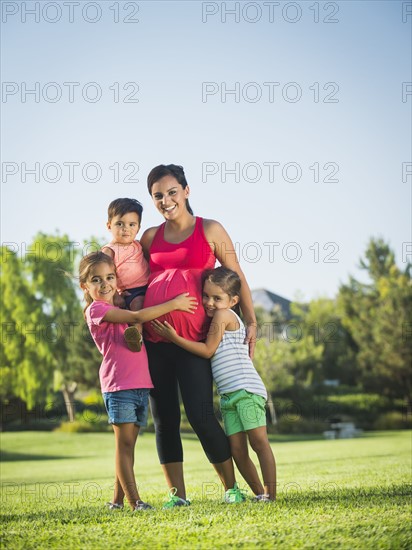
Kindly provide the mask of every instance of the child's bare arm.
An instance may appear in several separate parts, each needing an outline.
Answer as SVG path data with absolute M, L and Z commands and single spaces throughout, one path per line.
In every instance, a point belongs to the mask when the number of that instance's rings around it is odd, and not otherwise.
M 115 323 L 129 323 L 127 324 L 144 323 L 150 321 L 160 316 L 168 313 L 174 310 L 179 310 L 194 314 L 193 313 L 197 308 L 197 301 L 195 297 L 189 296 L 188 291 L 167 302 L 158 305 L 145 308 L 139 311 L 134 311 L 115 309 L 109 309 L 102 320 Z
M 111 248 L 107 247 L 103 247 L 100 251 L 107 255 L 113 259 L 114 257 L 114 252 Z
M 226 311 L 217 311 L 214 316 L 205 342 L 194 342 L 186 339 L 178 335 L 173 327 L 167 322 L 162 323 L 156 320 L 151 323 L 154 329 L 159 335 L 183 348 L 183 349 L 201 357 L 208 358 L 212 357 L 215 353 L 218 346 L 222 338 L 229 319 Z

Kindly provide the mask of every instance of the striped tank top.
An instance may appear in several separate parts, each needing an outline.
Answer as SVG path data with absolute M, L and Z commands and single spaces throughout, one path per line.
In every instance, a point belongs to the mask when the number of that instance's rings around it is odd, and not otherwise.
M 266 389 L 249 356 L 248 349 L 248 345 L 244 343 L 246 332 L 245 326 L 237 314 L 232 310 L 230 310 L 236 317 L 240 325 L 240 329 L 233 331 L 225 331 L 222 339 L 215 353 L 211 359 L 212 374 L 216 384 L 219 395 L 228 393 L 243 389 L 250 392 L 261 396 L 267 399 L 267 394 Z

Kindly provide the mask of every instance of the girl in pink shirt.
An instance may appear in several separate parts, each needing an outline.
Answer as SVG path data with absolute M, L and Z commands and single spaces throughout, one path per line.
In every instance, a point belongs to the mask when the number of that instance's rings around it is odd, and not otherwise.
M 84 314 L 93 339 L 103 358 L 99 372 L 100 383 L 110 423 L 112 423 L 116 441 L 115 464 L 116 477 L 113 502 L 108 504 L 111 509 L 122 508 L 125 495 L 133 511 L 150 510 L 151 506 L 141 500 L 137 488 L 133 470 L 134 462 L 134 447 L 141 426 L 145 426 L 147 422 L 148 399 L 149 391 L 153 387 L 148 368 L 147 352 L 143 346 L 140 354 L 136 354 L 129 350 L 124 339 L 124 331 L 129 324 L 147 322 L 175 310 L 179 310 L 192 313 L 196 310 L 197 303 L 195 298 L 190 297 L 188 291 L 165 303 L 137 311 L 123 310 L 114 305 L 113 299 L 117 291 L 116 269 L 112 258 L 100 251 L 91 253 L 81 259 L 79 270 L 79 280 L 87 304 Z

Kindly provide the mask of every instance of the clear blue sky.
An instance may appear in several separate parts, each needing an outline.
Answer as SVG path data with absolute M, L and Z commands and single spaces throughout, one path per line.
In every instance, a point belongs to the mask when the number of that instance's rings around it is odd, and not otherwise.
M 305 300 L 321 295 L 333 297 L 350 273 L 359 276 L 357 265 L 370 237 L 384 237 L 395 251 L 398 263 L 404 266 L 411 239 L 411 118 L 411 3 L 394 1 L 318 2 L 111 2 L 2 2 L 2 242 L 12 243 L 22 254 L 37 231 L 67 233 L 73 241 L 108 235 L 105 228 L 107 205 L 114 198 L 131 195 L 144 204 L 143 229 L 162 222 L 146 190 L 146 176 L 152 167 L 161 163 L 183 164 L 191 189 L 191 204 L 196 214 L 221 221 L 235 242 L 251 288 L 263 287 L 290 299 L 300 293 Z M 38 163 L 39 181 L 24 169 L 34 169 Z

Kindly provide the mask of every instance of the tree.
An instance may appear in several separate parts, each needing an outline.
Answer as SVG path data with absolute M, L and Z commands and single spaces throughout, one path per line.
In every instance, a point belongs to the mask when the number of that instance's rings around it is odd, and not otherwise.
M 355 345 L 349 333 L 342 323 L 341 315 L 336 299 L 318 298 L 307 304 L 292 303 L 291 308 L 302 334 L 313 339 L 314 346 L 321 346 L 321 357 L 316 369 L 312 368 L 312 378 L 314 382 L 321 383 L 327 379 L 338 379 L 342 384 L 356 385 L 356 372 Z
M 69 419 L 73 420 L 75 415 L 74 396 L 78 384 L 97 386 L 98 382 L 98 368 L 100 357 L 91 339 L 84 321 L 74 276 L 76 261 L 80 252 L 66 235 L 49 235 L 38 233 L 29 247 L 30 253 L 20 259 L 15 252 L 6 248 L 2 250 L 2 291 L 1 302 L 3 314 L 1 350 L 1 368 L 4 385 L 3 398 L 7 395 L 20 397 L 30 410 L 37 403 L 46 400 L 56 388 L 63 393 Z
M 348 284 L 340 286 L 339 301 L 344 313 L 343 323 L 350 332 L 357 349 L 357 357 L 362 383 L 366 391 L 374 391 L 394 397 L 405 397 L 409 402 L 411 390 L 410 372 L 412 353 L 411 323 L 412 301 L 412 290 L 409 263 L 403 272 L 396 266 L 394 254 L 382 239 L 370 239 L 364 258 L 359 264 L 369 275 L 370 283 L 364 285 L 351 276 Z
M 74 396 L 79 383 L 97 381 L 97 368 L 98 362 L 94 360 L 97 354 L 85 327 L 75 281 L 75 271 L 77 259 L 80 255 L 80 249 L 75 247 L 67 235 L 49 235 L 38 232 L 31 247 L 38 252 L 37 256 L 29 257 L 29 265 L 33 288 L 41 298 L 50 320 L 50 335 L 48 343 L 53 354 L 55 365 L 54 387 L 62 391 L 69 419 L 73 421 L 75 417 L 75 403 Z M 100 247 L 96 242 L 95 249 Z
M 266 386 L 268 393 L 272 398 L 268 400 L 272 421 L 275 422 L 276 414 L 274 404 L 276 396 L 287 393 L 288 397 L 300 401 L 302 393 L 312 386 L 315 371 L 319 370 L 323 347 L 315 344 L 311 335 L 304 335 L 295 329 L 299 323 L 291 321 L 285 327 L 282 334 L 271 339 L 265 338 L 259 339 L 256 345 L 254 363 Z
M 48 318 L 44 310 L 42 300 L 32 292 L 31 283 L 25 272 L 23 260 L 17 256 L 17 253 L 5 247 L 2 247 L 1 275 L 2 285 L 1 299 L 2 321 L 1 356 L 2 388 L 2 400 L 15 396 L 25 401 L 30 410 L 36 403 L 50 395 L 50 381 L 54 367 L 54 359 L 46 338 Z

